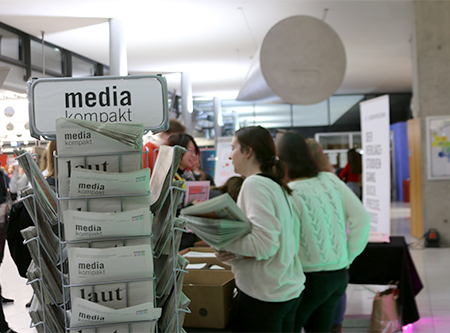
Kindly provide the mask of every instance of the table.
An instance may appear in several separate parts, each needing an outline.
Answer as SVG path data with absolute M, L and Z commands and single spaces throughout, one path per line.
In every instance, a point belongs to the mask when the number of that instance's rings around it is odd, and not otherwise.
M 361 254 L 355 259 L 350 268 L 350 279 L 349 283 L 358 284 L 374 284 L 385 285 L 398 282 L 398 286 L 400 291 L 399 300 L 402 307 L 402 325 L 406 325 L 414 322 L 420 318 L 415 300 L 415 296 L 422 290 L 423 286 L 411 258 L 407 244 L 403 236 L 392 236 L 389 243 L 369 243 Z

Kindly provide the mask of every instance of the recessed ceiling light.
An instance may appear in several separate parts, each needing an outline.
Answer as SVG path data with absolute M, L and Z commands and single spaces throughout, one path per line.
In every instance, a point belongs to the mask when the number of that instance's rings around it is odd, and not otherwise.
M 15 111 L 13 107 L 9 106 L 4 109 L 4 113 L 6 117 L 13 117 L 15 113 Z

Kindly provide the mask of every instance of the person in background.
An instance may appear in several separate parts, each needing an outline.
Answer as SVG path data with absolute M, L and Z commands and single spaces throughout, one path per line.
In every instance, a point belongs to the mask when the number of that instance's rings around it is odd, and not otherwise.
M 192 169 L 195 159 L 199 151 L 199 149 L 196 143 L 194 138 L 190 135 L 185 133 L 178 133 L 170 136 L 167 143 L 168 146 L 180 146 L 186 149 L 188 151 L 183 154 L 176 174 L 175 178 L 179 180 L 185 180 L 183 177 L 185 170 Z
M 234 201 L 237 201 L 238 196 L 244 180 L 244 178 L 240 176 L 233 176 L 229 178 L 228 178 L 226 182 L 221 186 L 213 186 L 210 190 L 210 199 L 218 196 L 222 194 L 227 193 L 231 196 Z
M 22 168 L 19 164 L 18 164 L 14 166 L 14 170 L 13 171 L 12 176 L 10 179 L 9 187 L 11 196 L 11 199 L 14 201 L 18 199 L 19 197 L 19 190 L 28 185 L 28 179 L 24 172 Z
M 39 158 L 39 166 L 41 171 L 44 176 L 46 176 L 46 172 L 48 160 L 48 156 L 47 151 L 48 151 L 48 147 L 52 141 L 50 141 L 46 149 L 42 153 Z M 52 154 L 51 159 L 53 159 L 54 158 Z
M 8 197 L 8 190 L 7 181 L 9 178 L 5 172 L 3 172 L 3 169 L 0 169 L 0 205 L 8 202 L 9 198 Z M 2 264 L 4 256 L 5 242 L 8 224 L 6 222 L 7 215 L 9 215 L 9 207 L 8 212 L 2 217 L 3 219 L 0 225 L 1 230 L 0 231 L 0 265 Z M 13 299 L 6 298 L 2 296 L 1 291 L 1 285 L 0 287 L 0 299 L 1 303 L 5 304 L 14 302 Z M 1 161 L 0 164 L 1 167 Z M 0 327 L 1 329 L 1 323 Z M 1 322 L 1 317 L 0 321 Z
M 198 146 L 196 148 L 195 155 L 192 156 L 191 165 L 191 166 L 185 169 L 182 176 L 187 181 L 196 181 L 198 180 L 194 171 L 195 167 L 196 169 L 196 164 L 198 164 L 201 152 Z
M 192 172 L 194 176 L 196 181 L 210 181 L 210 186 L 215 186 L 214 178 L 208 173 L 206 173 L 202 168 L 201 157 L 201 153 L 200 151 L 196 158 L 194 161 Z
M 56 141 L 54 140 L 49 142 L 47 147 L 43 156 L 47 156 L 45 158 L 46 161 L 45 168 L 42 172 L 42 173 L 46 178 L 47 182 L 51 187 L 54 191 L 56 191 L 55 186 L 56 185 L 55 174 L 54 152 L 56 152 Z
M 184 133 L 178 133 L 170 136 L 167 143 L 168 146 L 180 146 L 185 148 L 188 151 L 182 155 L 178 169 L 175 175 L 174 180 L 178 180 L 187 181 L 184 177 L 185 171 L 192 169 L 193 163 L 199 150 L 199 149 L 194 139 L 191 135 Z M 184 232 L 182 236 L 179 250 L 182 250 L 188 247 L 193 247 L 195 242 L 199 240 L 193 232 L 188 230 L 188 232 Z M 184 196 L 180 197 L 180 204 L 177 210 L 177 217 L 181 209 L 183 208 Z
M 7 165 L 6 170 L 4 171 L 6 171 L 9 178 L 13 177 L 12 176 L 12 175 L 14 168 L 12 165 Z
M 11 197 L 13 201 L 20 198 L 19 194 L 21 189 L 27 186 L 33 187 L 21 166 L 18 163 L 14 168 L 12 176 L 10 180 L 10 189 Z M 44 150 L 41 149 L 37 150 L 35 146 L 32 151 L 31 156 L 32 158 L 37 164 L 39 167 L 40 160 L 39 162 L 40 155 L 34 151 L 38 151 L 42 154 Z
M 299 221 L 293 213 L 290 196 L 291 189 L 283 183 L 285 166 L 276 155 L 274 141 L 269 131 L 261 126 L 254 126 L 238 129 L 232 139 L 232 151 L 230 155 L 235 172 L 245 177 L 236 203 L 248 217 L 252 225 L 251 232 L 226 246 L 224 251 L 216 252 L 217 259 L 231 264 L 239 294 L 238 298 L 237 331 L 242 332 L 292 332 L 294 327 L 295 313 L 298 306 L 305 279 L 299 258 L 296 252 L 299 246 Z
M 317 167 L 319 171 L 325 171 L 334 173 L 335 169 L 330 162 L 327 156 L 323 151 L 323 148 L 321 144 L 314 139 L 310 138 L 309 138 L 305 140 L 311 153 L 311 156 Z
M 290 181 L 287 185 L 293 189 L 294 209 L 300 221 L 300 248 L 298 254 L 306 276 L 305 289 L 296 315 L 295 332 L 301 332 L 302 328 L 307 332 L 330 332 L 334 318 L 336 305 L 346 291 L 349 278 L 348 268 L 353 261 L 364 249 L 367 244 L 370 228 L 370 219 L 361 202 L 349 188 L 331 172 L 319 172 L 311 153 L 304 139 L 298 132 L 287 132 L 276 142 L 280 159 L 286 164 Z M 347 235 L 347 224 L 349 231 Z
M 13 302 L 13 300 L 1 297 L 0 308 L 0 333 L 16 333 L 16 332 L 9 328 L 8 324 L 5 318 L 3 310 L 3 303 L 6 303 Z M 0 204 L 5 203 L 7 200 L 7 194 L 6 177 L 8 177 L 4 174 L 3 170 L 0 170 Z M 2 241 L 4 247 L 4 238 L 2 235 Z M 0 288 L 0 296 L 1 294 L 1 286 Z M 3 259 L 3 254 L 2 257 Z
M 144 145 L 143 150 L 145 153 L 148 149 L 147 158 L 144 153 L 143 162 L 143 168 L 149 167 L 153 172 L 154 158 L 156 161 L 157 155 L 154 154 L 155 150 L 159 148 L 161 145 L 167 145 L 169 137 L 174 134 L 180 133 L 184 133 L 186 129 L 184 125 L 182 125 L 179 121 L 172 117 L 169 121 L 169 128 L 165 131 L 158 133 L 158 140 L 154 143 L 150 141 Z
M 342 171 L 340 172 L 339 177 L 341 180 L 346 179 L 347 186 L 361 199 L 361 187 L 360 183 L 362 170 L 362 161 L 361 154 L 356 151 L 357 150 L 353 148 L 348 150 L 347 155 L 348 162 Z
M 315 139 L 309 138 L 305 140 L 308 147 L 311 153 L 311 156 L 318 169 L 319 172 L 330 172 L 335 174 L 336 170 L 335 169 L 330 162 L 327 156 L 323 151 L 323 147 Z M 331 332 L 342 332 L 342 325 L 346 309 L 347 301 L 347 297 L 345 292 L 336 305 L 335 312 Z

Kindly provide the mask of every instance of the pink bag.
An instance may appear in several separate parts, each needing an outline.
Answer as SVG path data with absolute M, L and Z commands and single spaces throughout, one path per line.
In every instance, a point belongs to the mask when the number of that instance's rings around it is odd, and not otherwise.
M 401 329 L 401 319 L 399 301 L 398 303 L 399 289 L 397 288 L 390 288 L 382 292 L 377 292 L 373 302 L 373 306 L 370 326 L 368 332 L 371 333 L 390 333 L 402 330 Z

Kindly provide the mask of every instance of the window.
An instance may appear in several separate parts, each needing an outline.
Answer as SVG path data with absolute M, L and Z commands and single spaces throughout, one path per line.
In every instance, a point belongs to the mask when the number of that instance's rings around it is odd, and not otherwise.
M 44 58 L 42 51 L 42 43 L 31 39 L 31 45 L 30 43 L 31 51 L 31 64 L 42 69 L 45 65 L 45 72 L 50 71 L 59 74 L 64 74 L 64 59 L 61 51 L 59 48 L 47 45 L 44 45 Z
M 291 127 L 291 104 L 255 104 L 255 124 L 260 125 L 267 128 Z
M 97 72 L 96 69 L 96 64 L 93 63 L 73 55 L 72 58 L 72 77 L 82 77 L 95 76 Z
M 324 150 L 336 150 L 343 149 L 348 150 L 350 145 L 349 134 L 347 133 L 339 134 L 341 133 L 335 133 L 337 134 L 329 135 L 324 135 L 316 134 L 320 137 L 318 141 L 322 146 Z
M 319 126 L 324 126 L 328 125 L 328 101 L 324 101 L 319 103 L 311 105 L 293 105 L 293 127 Z
M 22 45 L 22 41 L 20 36 L 14 33 L 1 28 L 0 29 L 0 55 L 6 57 L 17 60 L 23 60 L 22 50 L 21 45 Z
M 351 109 L 356 106 L 359 108 L 358 104 L 364 97 L 364 95 L 344 95 L 342 96 L 334 96 L 330 97 L 330 125 L 334 124 L 340 117 L 346 113 Z

